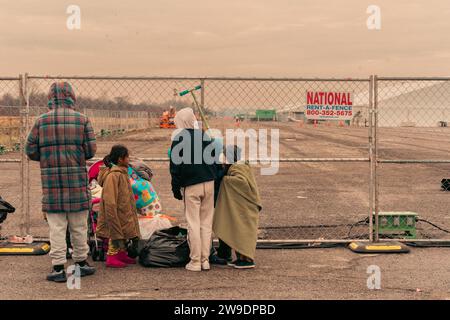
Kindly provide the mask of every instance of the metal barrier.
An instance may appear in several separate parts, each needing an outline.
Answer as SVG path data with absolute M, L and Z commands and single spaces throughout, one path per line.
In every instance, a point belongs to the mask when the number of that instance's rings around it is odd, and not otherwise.
M 29 216 L 27 213 L 29 211 L 26 194 L 27 186 L 27 170 L 28 162 L 23 153 L 24 143 L 27 132 L 27 122 L 25 109 L 25 101 L 23 93 L 23 76 L 17 77 L 0 77 L 0 170 L 2 178 L 0 185 L 0 196 L 10 203 L 16 208 L 16 212 L 5 223 L 6 226 L 22 234 L 29 233 L 30 225 Z
M 450 177 L 450 131 L 446 124 L 450 121 L 450 78 L 411 78 L 375 77 L 376 140 L 376 151 L 377 164 L 375 210 L 376 214 L 376 239 L 394 239 L 405 240 L 399 232 L 390 234 L 388 228 L 379 224 L 390 224 L 389 219 L 382 215 L 378 220 L 380 212 L 408 212 L 410 222 L 417 219 L 417 239 L 424 241 L 450 241 L 450 198 L 448 192 L 441 191 L 441 179 Z M 400 218 L 396 218 L 397 229 L 409 229 Z
M 183 220 L 182 207 L 171 195 L 167 156 L 171 130 L 157 128 L 161 112 L 173 106 L 177 109 L 193 105 L 189 97 L 180 97 L 177 92 L 200 85 L 199 100 L 207 115 L 210 126 L 224 133 L 228 128 L 246 133 L 265 131 L 279 133 L 279 167 L 276 175 L 263 175 L 260 169 L 267 166 L 260 161 L 255 161 L 254 168 L 264 207 L 260 217 L 259 241 L 304 242 L 310 243 L 347 242 L 354 240 L 377 240 L 386 238 L 386 234 L 380 231 L 380 211 L 414 211 L 420 213 L 419 230 L 427 224 L 434 227 L 418 231 L 418 238 L 447 240 L 447 232 L 436 229 L 433 224 L 445 230 L 448 223 L 444 204 L 446 194 L 438 191 L 439 177 L 445 178 L 449 146 L 445 138 L 448 128 L 444 126 L 449 119 L 449 78 L 379 78 L 374 76 L 364 79 L 247 78 L 135 77 L 45 77 L 24 75 L 24 77 L 0 81 L 0 102 L 5 100 L 5 81 L 12 81 L 16 85 L 23 84 L 13 97 L 20 91 L 23 99 L 20 127 L 22 134 L 27 132 L 35 117 L 46 110 L 46 92 L 54 81 L 69 81 L 77 94 L 77 108 L 89 116 L 99 136 L 106 131 L 141 131 L 99 140 L 98 157 L 103 156 L 116 141 L 126 144 L 134 155 L 146 160 L 155 172 L 155 185 L 166 212 Z M 33 163 L 29 169 L 28 161 L 19 152 L 9 154 L 0 159 L 0 166 L 7 161 L 20 163 L 23 176 L 20 197 L 24 212 L 23 225 L 29 231 L 32 224 L 34 233 L 45 233 L 46 227 L 41 220 L 39 167 Z M 308 92 L 349 92 L 352 96 L 355 116 L 349 121 L 317 121 L 305 119 L 304 111 Z M 9 108 L 17 113 L 17 106 L 8 106 L 2 102 L 0 108 Z M 422 178 L 418 180 L 408 176 L 409 172 Z M 2 190 L 7 190 L 8 185 L 1 183 Z
M 155 171 L 155 184 L 167 213 L 176 215 L 183 221 L 180 203 L 172 198 L 167 162 L 155 161 L 167 158 L 167 149 L 170 144 L 170 131 L 156 128 L 160 114 L 170 106 L 180 108 L 193 105 L 189 97 L 180 97 L 177 92 L 202 84 L 199 100 L 204 107 L 211 126 L 224 132 L 228 129 L 238 129 L 244 132 L 266 130 L 270 133 L 279 130 L 280 148 L 278 173 L 270 176 L 263 175 L 260 170 L 264 163 L 255 163 L 255 171 L 263 199 L 263 209 L 260 222 L 261 228 L 259 236 L 261 241 L 277 240 L 310 242 L 347 241 L 354 239 L 369 240 L 372 236 L 368 217 L 371 213 L 370 189 L 371 185 L 369 140 L 371 131 L 371 79 L 297 79 L 237 78 L 93 77 L 50 77 L 26 76 L 30 120 L 45 111 L 47 91 L 53 81 L 67 81 L 71 83 L 77 96 L 77 108 L 89 116 L 97 131 L 123 129 L 134 125 L 143 115 L 130 119 L 129 113 L 137 112 L 146 113 L 147 131 L 112 139 L 99 140 L 99 156 L 103 155 L 114 142 L 122 141 L 128 145 L 134 155 L 149 160 L 149 164 Z M 307 91 L 322 91 L 349 92 L 353 95 L 355 112 L 360 114 L 358 120 L 350 123 L 305 121 L 302 114 Z M 37 166 L 33 166 L 30 175 L 31 208 L 39 208 L 39 197 L 35 197 L 40 191 Z M 256 116 L 258 110 L 275 110 L 276 117 L 265 119 Z M 43 232 L 40 222 L 33 220 L 34 229 Z M 33 217 L 41 218 L 41 213 L 32 213 Z

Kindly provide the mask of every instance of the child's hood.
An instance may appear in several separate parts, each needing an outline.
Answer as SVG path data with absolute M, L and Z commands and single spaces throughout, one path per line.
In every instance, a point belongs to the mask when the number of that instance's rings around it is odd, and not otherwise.
M 113 166 L 112 168 L 105 167 L 101 167 L 100 170 L 98 177 L 98 181 L 99 185 L 103 187 L 107 177 L 108 176 L 112 173 L 116 172 L 118 173 L 127 174 L 127 169 L 122 167 L 117 166 Z

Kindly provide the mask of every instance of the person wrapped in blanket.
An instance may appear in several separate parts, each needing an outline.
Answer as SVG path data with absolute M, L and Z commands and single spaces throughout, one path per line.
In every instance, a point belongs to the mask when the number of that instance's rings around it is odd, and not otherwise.
M 241 161 L 241 151 L 239 147 L 233 145 L 225 147 L 223 164 L 224 170 L 224 175 L 221 182 L 214 214 L 213 229 L 214 233 L 222 242 L 221 244 L 225 253 L 228 246 L 236 252 L 236 260 L 227 264 L 237 269 L 255 268 L 254 257 L 255 259 L 258 226 L 259 220 L 259 213 L 262 208 L 259 192 L 254 175 L 248 161 Z

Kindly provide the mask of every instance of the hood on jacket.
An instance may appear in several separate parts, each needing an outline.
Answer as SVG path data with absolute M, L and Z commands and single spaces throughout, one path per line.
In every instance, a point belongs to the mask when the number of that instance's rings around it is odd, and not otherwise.
M 195 128 L 197 121 L 193 109 L 188 107 L 189 108 L 184 108 L 177 112 L 177 113 L 174 119 L 174 122 L 178 130 L 179 129 L 195 129 Z
M 48 105 L 49 109 L 54 109 L 62 107 L 69 108 L 73 108 L 75 104 L 76 100 L 75 94 L 71 85 L 67 82 L 56 82 L 51 85 L 48 95 Z
M 104 184 L 108 175 L 114 172 L 118 172 L 124 174 L 128 174 L 128 172 L 126 168 L 117 166 L 114 166 L 111 168 L 104 166 L 100 168 L 100 172 L 99 172 L 97 180 L 100 186 L 103 187 Z

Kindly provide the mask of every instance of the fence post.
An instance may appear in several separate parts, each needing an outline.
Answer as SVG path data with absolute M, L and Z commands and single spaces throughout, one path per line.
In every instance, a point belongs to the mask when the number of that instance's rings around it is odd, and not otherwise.
M 25 155 L 25 165 L 26 169 L 25 173 L 26 177 L 25 176 L 26 186 L 26 209 L 25 214 L 26 232 L 27 236 L 31 234 L 31 229 L 30 206 L 30 193 L 31 189 L 30 184 L 30 162 L 29 158 Z M 25 131 L 25 140 L 27 137 L 27 135 L 30 130 L 30 102 L 28 78 L 28 73 L 25 73 L 24 80 L 24 88 L 23 86 L 24 92 L 25 104 L 26 108 L 25 113 L 26 120 L 25 125 L 26 130 Z
M 378 119 L 378 78 L 376 74 L 374 77 L 374 122 L 375 120 L 374 127 L 374 163 L 374 195 L 375 217 L 375 242 L 379 242 L 379 182 L 378 169 L 379 165 L 378 152 L 378 124 L 379 126 Z
M 30 188 L 29 183 L 29 161 L 25 151 L 25 145 L 27 137 L 29 124 L 29 100 L 27 94 L 27 81 L 28 74 L 22 75 L 19 75 L 19 97 L 20 119 L 21 126 L 20 127 L 20 141 L 21 163 L 20 173 L 21 183 L 21 202 L 20 206 L 21 210 L 21 214 L 20 231 L 21 235 L 30 234 L 29 195 Z
M 201 99 L 200 103 L 202 108 L 204 108 L 204 104 L 205 92 L 205 79 L 200 79 L 201 87 Z
M 369 85 L 369 148 L 370 170 L 369 193 L 369 241 L 373 243 L 373 222 L 374 204 L 375 176 L 374 178 L 375 172 L 374 149 L 374 133 L 373 124 L 374 126 L 373 118 L 374 108 L 373 100 L 374 78 L 371 74 Z
M 203 111 L 206 109 L 204 109 L 205 105 L 205 79 L 200 79 L 201 85 L 201 97 L 200 104 Z
M 23 76 L 21 73 L 19 76 L 19 93 L 18 91 L 19 97 L 19 105 L 20 127 L 20 149 L 21 157 L 20 170 L 21 192 L 21 199 L 20 208 L 21 212 L 20 223 L 20 232 L 22 236 L 24 233 L 24 214 L 25 208 L 24 197 L 26 185 L 24 179 L 24 174 L 25 152 L 25 146 L 24 142 L 25 142 L 24 114 L 23 106 L 24 102 L 23 95 Z

